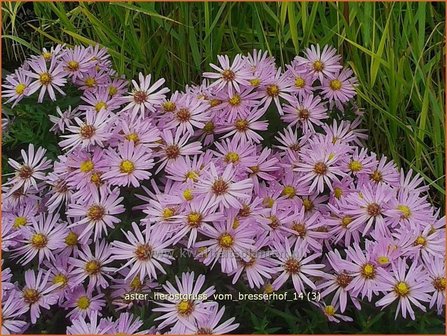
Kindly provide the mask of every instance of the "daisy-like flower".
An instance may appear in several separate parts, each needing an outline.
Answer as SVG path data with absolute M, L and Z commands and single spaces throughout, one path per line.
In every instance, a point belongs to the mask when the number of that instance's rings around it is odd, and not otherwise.
M 384 308 L 388 306 L 397 299 L 398 301 L 395 317 L 396 319 L 400 311 L 405 319 L 408 313 L 411 319 L 415 320 L 415 313 L 412 307 L 412 304 L 425 312 L 426 308 L 420 302 L 430 302 L 430 297 L 427 293 L 431 292 L 426 271 L 424 271 L 422 265 L 413 262 L 407 271 L 406 259 L 399 258 L 397 262 L 392 264 L 392 273 L 382 268 L 378 268 L 378 273 L 381 279 L 378 285 L 379 289 L 387 293 L 383 298 L 376 302 L 376 306 Z
M 29 87 L 32 79 L 24 73 L 23 69 L 19 69 L 14 72 L 16 73 L 6 76 L 4 84 L 3 83 L 4 91 L 2 92 L 2 96 L 7 99 L 6 104 L 13 101 L 12 108 L 25 97 L 29 95 Z
M 120 97 L 116 96 L 111 98 L 109 94 L 108 88 L 104 87 L 100 87 L 94 91 L 86 91 L 82 97 L 81 95 L 81 99 L 87 103 L 87 105 L 79 105 L 79 110 L 87 111 L 92 109 L 97 112 L 101 111 L 103 109 L 107 111 L 112 112 L 121 106 L 121 101 Z
M 293 170 L 295 171 L 303 173 L 303 177 L 299 180 L 304 183 L 312 182 L 309 187 L 309 193 L 315 190 L 319 193 L 323 193 L 326 184 L 331 190 L 333 180 L 338 181 L 338 176 L 343 176 L 345 175 L 337 164 L 342 153 L 327 153 L 327 149 L 323 147 L 312 146 L 312 147 L 301 153 L 302 162 Z
M 217 57 L 220 63 L 220 67 L 213 64 L 209 64 L 218 73 L 208 72 L 203 73 L 203 77 L 215 79 L 218 79 L 210 85 L 210 89 L 211 88 L 215 87 L 218 92 L 226 87 L 230 96 L 234 96 L 233 95 L 235 91 L 239 93 L 241 92 L 241 86 L 249 86 L 250 84 L 249 80 L 252 78 L 250 71 L 246 68 L 245 63 L 242 57 L 238 53 L 230 65 L 230 58 L 226 55 L 218 55 Z
M 378 184 L 386 183 L 392 186 L 398 187 L 400 180 L 400 176 L 398 171 L 393 161 L 387 161 L 387 157 L 383 156 L 379 161 L 375 160 L 375 164 L 372 169 L 372 173 L 367 178 L 372 182 Z M 367 183 L 362 181 L 367 179 L 366 177 L 359 182 Z
M 206 195 L 207 199 L 211 200 L 210 204 L 218 204 L 222 207 L 226 208 L 233 207 L 237 208 L 241 206 L 240 200 L 249 199 L 251 194 L 252 186 L 251 179 L 246 179 L 236 182 L 234 180 L 234 175 L 235 171 L 233 165 L 227 165 L 225 169 L 222 173 L 218 173 L 215 164 L 210 162 L 209 171 L 205 171 L 206 176 L 200 177 L 197 187 L 197 191 Z
M 199 232 L 210 228 L 210 224 L 222 218 L 222 214 L 215 212 L 217 205 L 210 205 L 210 200 L 204 198 L 199 199 L 193 199 L 186 207 L 183 211 L 181 226 L 176 232 L 173 237 L 173 242 L 174 244 L 185 236 L 189 235 L 187 245 L 188 249 L 196 242 Z
M 233 317 L 220 324 L 225 311 L 225 307 L 220 308 L 216 305 L 206 308 L 210 311 L 200 317 L 196 320 L 194 324 L 194 328 L 188 327 L 187 332 L 188 333 L 200 335 L 199 334 L 215 335 L 228 334 L 235 330 L 239 327 L 239 323 L 232 323 L 235 321 L 235 317 Z
M 72 126 L 73 119 L 80 116 L 80 112 L 78 108 L 72 109 L 70 105 L 63 113 L 59 107 L 56 107 L 56 111 L 58 115 L 59 116 L 49 115 L 49 116 L 50 121 L 54 124 L 50 130 L 56 133 L 64 133 L 66 129 L 67 129 Z
M 327 304 L 323 302 L 323 304 L 319 303 L 320 308 L 328 320 L 331 322 L 339 323 L 340 321 L 341 320 L 347 322 L 352 322 L 353 320 L 351 317 L 337 313 L 338 309 L 339 309 L 339 305 L 337 303 L 335 306 L 331 304 L 332 305 L 327 305 Z
M 202 233 L 211 239 L 196 243 L 194 247 L 196 247 L 200 249 L 198 256 L 199 258 L 204 257 L 203 262 L 207 265 L 212 264 L 212 268 L 219 260 L 222 272 L 229 274 L 237 268 L 237 260 L 241 259 L 247 262 L 250 260 L 250 251 L 255 250 L 253 242 L 254 231 L 242 223 L 236 227 L 234 225 L 234 216 L 230 216 L 226 220 L 213 223 L 215 225 Z
M 344 203 L 343 211 L 348 215 L 352 216 L 353 220 L 351 224 L 352 228 L 358 228 L 363 227 L 363 235 L 366 235 L 373 225 L 374 223 L 374 228 L 386 236 L 389 231 L 388 225 L 384 218 L 384 212 L 386 209 L 390 200 L 393 196 L 393 191 L 387 185 L 381 184 L 376 186 L 369 185 L 365 185 L 361 188 L 360 193 L 352 193 L 346 197 L 346 203 Z
M 375 154 L 368 155 L 368 149 L 364 148 L 359 149 L 359 147 L 355 147 L 354 151 L 351 156 L 347 156 L 344 160 L 343 164 L 347 166 L 345 170 L 355 176 L 365 174 L 369 176 L 372 172 L 375 162 Z
M 167 239 L 165 230 L 157 230 L 155 226 L 147 225 L 143 234 L 137 223 L 132 223 L 133 231 L 123 232 L 129 244 L 119 241 L 113 241 L 111 251 L 114 260 L 126 260 L 126 262 L 120 269 L 132 266 L 125 279 L 137 275 L 142 282 L 146 275 L 153 279 L 157 279 L 157 270 L 162 273 L 166 274 L 162 264 L 170 265 L 173 258 L 169 253 L 173 250 L 167 248 L 172 242 Z
M 114 137 L 110 141 L 111 144 L 115 145 L 115 139 L 117 143 L 126 141 L 132 141 L 136 145 L 143 145 L 149 148 L 154 148 L 159 146 L 160 134 L 160 130 L 156 127 L 154 127 L 152 119 L 136 120 L 132 120 L 122 119 L 121 123 L 114 129 Z
M 81 318 L 85 318 L 86 316 L 90 316 L 93 311 L 97 311 L 99 316 L 101 316 L 100 310 L 104 307 L 106 302 L 103 293 L 98 293 L 97 295 L 93 295 L 92 288 L 86 291 L 82 286 L 78 286 L 71 292 L 69 298 L 64 307 L 68 309 L 73 308 L 67 315 L 71 320 Z
M 90 236 L 94 230 L 94 240 L 102 237 L 102 235 L 107 233 L 107 227 L 113 228 L 115 224 L 120 221 L 115 215 L 122 213 L 125 209 L 121 203 L 124 198 L 119 196 L 119 192 L 118 189 L 113 189 L 110 193 L 106 190 L 102 189 L 99 191 L 94 191 L 90 202 L 86 204 L 70 204 L 67 212 L 67 216 L 72 217 L 81 217 L 81 219 L 69 225 L 69 228 L 85 224 L 87 225 L 79 237 Z
M 156 302 L 160 307 L 154 308 L 153 311 L 164 313 L 155 319 L 155 321 L 162 320 L 159 326 L 160 329 L 166 326 L 173 325 L 171 333 L 178 334 L 185 334 L 188 327 L 192 329 L 196 321 L 209 313 L 209 309 L 218 304 L 214 301 L 205 302 L 206 299 L 212 296 L 215 292 L 214 285 L 204 290 L 202 288 L 205 281 L 205 275 L 199 275 L 196 280 L 194 272 L 182 273 L 181 279 L 177 276 L 175 277 L 177 288 L 175 288 L 168 280 L 162 288 L 167 292 L 166 299 L 169 303 Z
M 39 189 L 37 183 L 38 180 L 45 180 L 45 175 L 44 171 L 50 167 L 50 161 L 45 157 L 46 149 L 39 147 L 36 152 L 33 144 L 29 144 L 27 153 L 22 148 L 21 153 L 23 160 L 23 165 L 13 159 L 9 158 L 8 162 L 15 170 L 15 176 L 10 180 L 5 183 L 5 185 L 12 185 L 7 193 L 7 197 L 11 196 L 11 194 L 22 188 L 24 193 L 32 186 L 37 192 Z
M 143 321 L 138 317 L 127 312 L 125 313 L 121 313 L 118 319 L 114 322 L 112 334 L 119 335 L 134 335 L 153 334 L 148 330 L 144 330 L 138 331 L 143 325 Z
M 323 79 L 329 75 L 337 73 L 343 67 L 340 63 L 341 58 L 337 53 L 336 49 L 327 45 L 323 47 L 323 50 L 321 50 L 319 45 L 312 45 L 304 51 L 306 58 L 297 56 L 296 59 L 298 63 L 306 65 L 314 76 L 314 77 L 318 78 L 320 82 L 323 82 Z
M 427 270 L 428 271 L 432 286 L 431 292 L 432 296 L 430 301 L 429 308 L 431 308 L 436 305 L 437 310 L 438 314 L 442 314 L 444 305 L 446 304 L 446 280 L 445 261 L 445 257 L 425 257 L 424 260 L 424 265 Z
M 98 335 L 107 334 L 113 329 L 114 325 L 111 323 L 103 323 L 107 321 L 105 319 L 101 319 L 98 324 L 98 311 L 93 311 L 89 317 L 90 322 L 87 323 L 86 319 L 81 317 L 77 319 L 71 321 L 72 325 L 67 327 L 66 334 L 75 335 Z
M 118 146 L 118 154 L 114 149 L 110 149 L 107 153 L 109 159 L 110 169 L 100 177 L 103 179 L 108 180 L 112 185 L 140 187 L 140 181 L 149 179 L 152 174 L 148 171 L 154 166 L 151 150 L 142 145 L 135 145 L 133 141 L 126 141 Z
M 88 245 L 84 245 L 82 250 L 81 248 L 77 257 L 69 257 L 69 263 L 76 267 L 73 273 L 73 285 L 76 286 L 82 284 L 88 277 L 88 290 L 92 290 L 96 287 L 97 289 L 106 288 L 109 284 L 106 278 L 112 278 L 111 273 L 115 271 L 115 268 L 106 266 L 108 264 L 112 262 L 110 245 L 109 247 L 105 240 L 96 240 L 94 248 L 94 254 Z
M 316 264 L 311 262 L 320 256 L 320 255 L 316 253 L 306 257 L 306 249 L 299 244 L 295 244 L 292 251 L 288 238 L 284 238 L 284 244 L 277 242 L 274 243 L 276 250 L 277 266 L 275 270 L 281 273 L 272 284 L 273 288 L 277 290 L 290 278 L 292 278 L 293 285 L 297 293 L 300 293 L 304 291 L 305 287 L 304 283 L 314 290 L 316 290 L 316 284 L 307 276 L 323 277 L 324 273 L 320 269 L 324 268 L 325 264 Z
M 314 132 L 314 125 L 318 126 L 322 124 L 322 120 L 328 118 L 327 110 L 320 97 L 311 94 L 303 96 L 301 99 L 293 98 L 288 101 L 284 108 L 284 115 L 282 116 L 282 120 L 288 123 L 290 127 L 298 124 L 302 128 L 304 133 L 310 132 Z
M 78 126 L 69 126 L 67 130 L 73 134 L 62 135 L 63 140 L 59 142 L 59 146 L 63 148 L 63 150 L 71 149 L 72 150 L 79 146 L 88 149 L 96 145 L 103 147 L 105 142 L 109 139 L 112 134 L 109 131 L 110 124 L 113 118 L 107 110 L 103 109 L 97 113 L 92 110 L 87 111 L 85 119 L 87 120 L 83 121 L 77 117 L 73 118 Z
M 259 180 L 269 181 L 273 181 L 277 178 L 272 174 L 279 169 L 278 165 L 279 161 L 277 157 L 273 157 L 271 149 L 267 148 L 263 148 L 262 150 L 256 158 L 255 164 L 249 167 L 249 171 L 254 187 L 254 191 L 257 195 L 260 187 Z
M 27 95 L 31 95 L 40 89 L 38 100 L 40 104 L 43 100 L 44 96 L 47 91 L 52 101 L 56 100 L 55 90 L 64 96 L 65 94 L 61 89 L 67 82 L 62 64 L 52 57 L 49 68 L 43 56 L 33 60 L 28 63 L 32 71 L 26 70 L 23 71 L 25 75 L 37 79 L 28 86 L 29 90 Z
M 241 171 L 247 172 L 249 167 L 253 167 L 256 163 L 256 158 L 255 154 L 256 148 L 249 143 L 245 142 L 241 142 L 234 138 L 230 139 L 227 138 L 219 142 L 216 141 L 214 144 L 217 150 L 216 153 L 216 157 L 220 160 L 222 160 L 223 165 L 234 165 L 238 172 Z
M 25 265 L 32 261 L 37 254 L 38 256 L 38 263 L 41 264 L 44 259 L 50 260 L 54 260 L 53 250 L 64 247 L 64 245 L 62 240 L 66 230 L 64 226 L 58 223 L 59 217 L 58 213 L 54 215 L 50 214 L 46 216 L 41 214 L 35 218 L 31 218 L 32 226 L 27 226 L 22 229 L 23 241 L 24 245 L 15 250 L 15 256 L 23 256 L 20 260 L 21 264 Z
M 17 290 L 13 290 L 9 292 L 7 298 L 2 294 L 2 322 L 1 333 L 2 335 L 17 334 L 23 333 L 26 330 L 27 322 L 22 319 L 24 319 L 23 315 L 29 310 L 29 307 L 21 301 L 20 294 Z
M 219 128 L 218 133 L 226 133 L 222 138 L 233 136 L 237 141 L 246 142 L 252 142 L 259 143 L 264 139 L 256 132 L 267 130 L 268 126 L 268 122 L 259 120 L 264 114 L 264 110 L 255 110 L 250 112 L 246 118 L 238 118 L 230 125 Z
M 109 71 L 99 70 L 95 67 L 89 69 L 86 73 L 82 73 L 82 75 L 73 82 L 79 87 L 79 89 L 85 92 L 90 91 L 97 91 L 98 88 L 105 87 L 110 78 Z
M 89 50 L 81 46 L 74 46 L 74 49 L 65 49 L 60 58 L 60 61 L 64 69 L 68 76 L 75 80 L 81 77 L 86 73 L 92 68 L 94 67 L 95 63 L 89 56 L 90 56 Z
M 134 87 L 130 95 L 126 96 L 126 100 L 129 102 L 123 110 L 124 111 L 131 109 L 133 116 L 140 114 L 140 117 L 144 117 L 146 111 L 155 112 L 156 108 L 161 104 L 165 97 L 165 93 L 169 92 L 168 88 L 159 88 L 165 83 L 165 79 L 161 78 L 152 85 L 151 84 L 151 75 L 144 76 L 142 73 L 139 73 L 139 84 L 134 80 L 132 80 L 133 87 Z
M 27 306 L 30 311 L 31 321 L 32 325 L 36 323 L 41 314 L 41 307 L 45 309 L 50 309 L 50 306 L 56 303 L 58 299 L 58 295 L 53 291 L 60 285 L 58 284 L 48 285 L 48 280 L 50 273 L 40 269 L 37 274 L 31 269 L 24 272 L 25 286 L 21 292 L 21 297 L 20 301 L 23 305 Z
M 258 104 L 263 105 L 263 109 L 261 109 L 264 113 L 268 108 L 273 100 L 280 115 L 285 115 L 283 110 L 280 101 L 280 97 L 287 101 L 293 100 L 293 96 L 290 94 L 292 90 L 290 81 L 288 80 L 287 76 L 281 73 L 281 68 L 278 68 L 276 74 L 269 79 L 262 88 L 264 97 Z
M 239 93 L 235 93 L 230 97 L 227 92 L 222 91 L 218 94 L 217 99 L 223 102 L 213 108 L 219 111 L 219 114 L 224 113 L 225 117 L 224 119 L 228 122 L 233 122 L 237 118 L 246 118 L 251 110 L 259 105 L 259 99 L 261 95 L 258 91 L 254 91 L 251 89 L 244 89 Z
M 173 113 L 172 118 L 173 119 L 164 126 L 169 129 L 173 128 L 182 134 L 187 133 L 193 136 L 194 132 L 194 127 L 200 129 L 204 127 L 206 122 L 209 120 L 208 109 L 207 104 L 191 95 L 184 94 L 181 98 L 177 100 L 176 105 L 176 109 Z
M 292 66 L 288 65 L 287 70 L 285 74 L 288 78 L 288 79 L 294 83 L 291 87 L 291 92 L 296 94 L 301 97 L 311 94 L 313 90 L 312 86 L 314 79 L 311 73 L 307 69 L 303 69 L 303 66 L 297 65 L 297 61 L 292 61 Z
M 330 101 L 335 101 L 338 106 L 340 107 L 344 106 L 339 103 L 345 103 L 349 101 L 356 95 L 355 88 L 357 84 L 357 80 L 353 74 L 352 70 L 345 68 L 339 72 L 327 74 L 326 78 L 323 80 L 322 89 L 322 95 Z
M 163 130 L 163 132 L 161 135 L 163 142 L 161 149 L 157 154 L 161 158 L 159 162 L 160 164 L 157 169 L 156 174 L 168 164 L 175 161 L 182 156 L 193 155 L 201 153 L 202 145 L 198 142 L 192 142 L 188 143 L 190 136 L 188 133 L 183 134 L 178 130 L 174 133 L 170 130 Z

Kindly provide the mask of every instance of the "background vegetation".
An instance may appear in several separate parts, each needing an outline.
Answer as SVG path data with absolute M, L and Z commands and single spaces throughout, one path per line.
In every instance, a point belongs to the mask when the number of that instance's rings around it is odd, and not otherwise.
M 3 74 L 14 69 L 30 54 L 57 43 L 76 44 L 100 44 L 108 48 L 117 70 L 129 77 L 134 77 L 140 71 L 165 78 L 170 89 L 181 89 L 187 84 L 200 82 L 200 72 L 209 70 L 208 63 L 216 61 L 216 54 L 246 53 L 256 48 L 268 50 L 282 66 L 311 44 L 330 44 L 337 48 L 359 79 L 358 105 L 366 111 L 364 127 L 369 129 L 369 148 L 396 161 L 399 166 L 419 172 L 431 186 L 431 197 L 434 204 L 444 208 L 445 107 L 445 3 L 333 3 L 162 3 L 120 2 L 102 3 L 76 2 L 70 3 L 54 2 L 36 3 L 2 2 L 3 57 Z M 347 312 L 356 319 L 354 323 L 329 327 L 319 315 L 312 314 L 304 316 L 292 305 L 279 304 L 272 306 L 241 302 L 231 310 L 248 328 L 238 332 L 277 333 L 326 333 L 442 333 L 444 328 L 440 319 L 433 314 L 424 314 L 411 324 L 395 322 L 391 310 L 384 314 L 374 314 L 376 310 L 366 306 L 361 312 Z M 49 125 L 47 114 L 55 112 L 55 105 L 50 103 L 37 106 L 34 102 L 22 104 L 12 112 L 5 106 L 2 111 L 15 120 L 3 142 L 3 156 L 14 156 L 18 149 L 31 142 L 45 146 L 53 157 L 57 154 L 56 139 L 48 133 Z

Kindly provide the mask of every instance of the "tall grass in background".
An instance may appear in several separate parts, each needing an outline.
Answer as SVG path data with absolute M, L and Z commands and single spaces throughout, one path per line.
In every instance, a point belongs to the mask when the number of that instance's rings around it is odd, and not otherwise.
M 366 112 L 365 127 L 369 129 L 369 147 L 378 153 L 387 155 L 405 169 L 411 168 L 423 175 L 434 191 L 431 196 L 437 205 L 443 206 L 445 194 L 444 182 L 445 118 L 444 112 L 445 36 L 445 3 L 291 3 L 143 3 L 139 2 L 113 3 L 46 3 L 3 3 L 2 25 L 4 41 L 3 68 L 16 63 L 23 56 L 55 43 L 80 44 L 100 44 L 108 48 L 118 71 L 131 77 L 140 71 L 165 78 L 170 89 L 182 89 L 186 83 L 199 83 L 201 72 L 209 69 L 208 63 L 215 62 L 217 54 L 246 53 L 256 48 L 267 50 L 276 58 L 279 65 L 284 65 L 311 43 L 330 44 L 337 48 L 359 79 L 358 103 Z

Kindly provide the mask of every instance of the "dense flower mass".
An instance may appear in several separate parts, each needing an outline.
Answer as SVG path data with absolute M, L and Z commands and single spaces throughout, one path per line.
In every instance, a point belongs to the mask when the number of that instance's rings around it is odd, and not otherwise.
M 65 311 L 68 334 L 114 334 L 149 333 L 172 334 L 216 334 L 236 332 L 241 321 L 225 314 L 226 309 L 213 296 L 216 287 L 204 275 L 179 266 L 178 251 L 187 252 L 187 262 L 221 272 L 228 285 L 242 283 L 254 293 L 289 290 L 298 294 L 319 291 L 320 300 L 315 306 L 330 322 L 352 321 L 348 308 L 361 309 L 363 303 L 374 304 L 379 311 L 397 302 L 396 315 L 414 319 L 416 311 L 434 309 L 441 315 L 445 308 L 445 220 L 427 200 L 427 189 L 420 176 L 400 171 L 392 161 L 368 151 L 363 145 L 365 130 L 358 129 L 363 115 L 353 102 L 357 81 L 352 70 L 343 66 L 335 48 L 312 46 L 284 68 L 277 68 L 274 58 L 260 51 L 234 57 L 220 56 L 202 84 L 169 94 L 164 80 L 141 74 L 131 82 L 116 75 L 106 49 L 78 46 L 70 48 L 60 45 L 30 59 L 4 80 L 6 102 L 14 105 L 34 93 L 38 102 L 63 96 L 72 86 L 81 93 L 81 105 L 52 112 L 52 131 L 59 135 L 60 154 L 53 162 L 46 157 L 46 149 L 30 146 L 8 162 L 13 171 L 2 187 L 2 249 L 4 253 L 2 276 L 2 334 L 23 333 L 50 309 Z M 137 313 L 142 306 L 156 314 L 153 325 L 147 325 Z M 150 293 L 152 300 L 136 301 L 125 297 L 133 293 Z M 12 279 L 16 262 L 26 269 Z

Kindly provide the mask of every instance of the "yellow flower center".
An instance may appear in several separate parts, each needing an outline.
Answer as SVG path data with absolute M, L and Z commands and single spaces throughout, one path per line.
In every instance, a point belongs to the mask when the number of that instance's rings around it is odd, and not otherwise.
M 173 208 L 165 208 L 164 210 L 163 208 L 162 215 L 165 220 L 166 220 L 172 217 L 173 215 L 174 217 L 175 212 Z
M 125 137 L 126 140 L 131 141 L 135 143 L 137 143 L 139 141 L 139 137 L 137 133 L 129 133 L 131 134 L 127 134 Z
M 40 295 L 37 291 L 37 290 L 30 288 L 25 288 L 22 293 L 25 303 L 32 304 L 38 301 L 40 297 Z
M 279 95 L 280 91 L 278 86 L 274 84 L 270 85 L 268 85 L 266 89 L 267 94 L 272 97 L 275 97 Z
M 313 203 L 310 199 L 306 198 L 303 201 L 303 205 L 305 209 L 305 211 L 309 211 L 313 209 L 314 208 L 314 204 Z
M 101 177 L 102 173 L 98 172 L 93 172 L 91 176 L 90 181 L 96 185 L 99 186 L 102 184 L 102 180 Z
M 50 52 L 43 52 L 42 55 L 46 61 L 49 61 L 51 59 L 52 55 L 52 53 Z
M 409 294 L 410 290 L 410 289 L 407 283 L 403 281 L 399 281 L 394 287 L 394 290 L 397 295 L 400 296 L 406 296 Z
M 341 198 L 343 194 L 343 190 L 339 187 L 335 187 L 334 190 L 334 196 L 338 199 L 340 199 Z
M 432 283 L 434 287 L 437 291 L 441 291 L 444 292 L 446 287 L 446 278 L 444 277 L 438 277 L 434 279 Z
M 318 60 L 313 63 L 313 68 L 314 70 L 319 72 L 323 70 L 324 70 L 324 63 L 319 60 Z
M 250 82 L 251 86 L 256 87 L 258 87 L 260 85 L 261 81 L 259 78 L 257 78 L 250 80 Z
M 264 288 L 264 293 L 269 294 L 273 293 L 274 291 L 274 289 L 271 283 L 267 283 Z
M 179 314 L 188 316 L 189 315 L 193 312 L 194 308 L 194 304 L 190 301 L 186 300 L 181 300 L 177 305 L 177 310 L 179 313 Z
M 101 266 L 99 262 L 95 260 L 91 260 L 86 263 L 85 268 L 86 272 L 91 275 L 97 274 L 100 271 L 101 267 Z
M 402 214 L 402 218 L 407 219 L 411 216 L 412 213 L 410 208 L 408 206 L 404 205 L 398 205 L 397 208 Z
M 237 163 L 239 160 L 239 154 L 235 152 L 230 152 L 226 154 L 225 158 L 225 162 L 230 163 Z
M 133 291 L 136 291 L 141 289 L 142 288 L 142 284 L 140 280 L 139 276 L 137 276 L 130 282 L 130 286 Z
M 191 190 L 192 189 L 185 189 L 183 192 L 183 196 L 185 200 L 190 201 L 194 198 L 193 194 Z
M 86 78 L 84 82 L 86 86 L 91 88 L 96 86 L 97 83 L 95 78 L 89 76 L 89 77 Z
M 241 97 L 239 95 L 235 95 L 231 98 L 230 98 L 229 102 L 232 106 L 236 106 L 240 105 L 241 101 Z
M 54 285 L 55 284 L 62 284 L 58 287 L 61 288 L 66 287 L 66 286 L 68 283 L 68 277 L 63 274 L 59 273 L 54 276 L 52 281 Z
M 84 310 L 88 308 L 90 305 L 90 299 L 86 296 L 82 296 L 78 298 L 77 303 L 77 307 Z
M 242 132 L 243 132 L 247 131 L 248 127 L 249 124 L 247 120 L 243 119 L 238 119 L 235 123 L 235 127 L 237 131 Z
M 362 170 L 363 166 L 361 162 L 353 160 L 349 163 L 348 168 L 353 172 L 360 172 L 358 171 Z
M 52 79 L 51 75 L 47 72 L 43 73 L 42 72 L 39 76 L 39 79 L 41 83 L 41 84 L 46 86 L 50 84 L 52 80 Z
M 370 179 L 377 183 L 383 181 L 383 177 L 380 171 L 376 170 L 371 174 L 370 175 Z
M 426 238 L 422 236 L 418 236 L 415 241 L 414 244 L 415 245 L 419 245 L 423 247 L 425 247 L 427 243 L 427 242 Z
M 234 240 L 232 236 L 230 234 L 226 233 L 223 233 L 218 239 L 219 245 L 225 248 L 229 248 L 234 244 Z
M 142 244 L 138 245 L 134 252 L 137 259 L 141 261 L 145 261 L 151 259 L 152 257 L 152 251 L 153 253 L 152 247 L 147 244 Z
M 21 83 L 20 83 L 16 86 L 15 91 L 18 95 L 19 95 L 23 94 L 27 86 L 25 84 Z
M 267 208 L 272 208 L 274 204 L 274 199 L 270 197 L 265 197 L 263 200 L 263 206 Z
M 175 111 L 176 107 L 176 104 L 174 102 L 170 101 L 167 101 L 163 103 L 162 106 L 165 112 L 171 112 Z
M 34 248 L 40 249 L 46 247 L 46 246 L 48 242 L 48 238 L 44 235 L 40 233 L 36 233 L 38 234 L 34 234 L 31 239 L 31 243 Z
M 79 63 L 76 61 L 72 60 L 67 63 L 68 70 L 69 69 L 71 71 L 75 71 L 79 70 Z
M 17 229 L 27 224 L 27 219 L 26 217 L 18 216 L 20 217 L 16 217 L 14 221 L 13 227 L 16 229 Z
M 377 262 L 381 265 L 385 265 L 389 263 L 390 261 L 388 257 L 386 256 L 380 256 L 377 258 Z
M 336 91 L 341 89 L 342 87 L 342 82 L 340 80 L 336 79 L 330 81 L 329 85 L 331 89 Z
M 103 109 L 107 109 L 108 106 L 107 105 L 104 101 L 102 101 L 98 102 L 95 106 L 95 108 L 96 112 L 100 112 L 102 108 Z
M 211 99 L 209 102 L 211 107 L 215 107 L 221 104 L 222 102 L 221 100 L 215 99 Z
M 235 74 L 232 70 L 228 69 L 225 69 L 222 73 L 222 78 L 227 81 L 231 81 L 234 80 L 236 75 Z
M 367 263 L 368 264 L 364 264 L 362 267 L 361 273 L 364 278 L 369 279 L 374 278 L 376 273 L 374 265 Z
M 286 196 L 289 198 L 293 198 L 296 194 L 296 191 L 294 187 L 289 185 L 283 188 L 281 195 Z
M 109 95 L 112 97 L 117 94 L 118 90 L 116 87 L 111 85 L 110 87 L 109 85 Z
M 284 264 L 284 268 L 287 272 L 291 274 L 295 274 L 299 273 L 301 267 L 299 261 L 293 258 L 289 258 Z
M 87 216 L 90 220 L 97 221 L 101 220 L 104 217 L 105 213 L 105 208 L 99 205 L 93 205 L 89 207 L 87 211 Z
M 299 76 L 295 78 L 295 83 L 294 81 L 295 87 L 296 87 L 300 89 L 304 87 L 306 83 L 305 84 L 305 80 L 301 77 Z
M 335 315 L 335 311 L 336 311 L 334 307 L 335 306 L 329 305 L 325 307 L 324 310 L 327 315 L 331 316 Z
M 203 131 L 207 134 L 213 134 L 215 127 L 214 123 L 212 121 L 208 121 L 203 128 Z
M 83 161 L 80 165 L 80 168 L 81 172 L 86 173 L 87 173 L 93 170 L 94 168 L 94 163 L 90 160 L 85 160 L 87 161 Z
M 348 226 L 352 221 L 352 217 L 348 216 L 344 216 L 341 221 L 341 225 L 343 228 L 347 228 Z
M 190 212 L 187 217 L 188 225 L 194 228 L 195 228 L 199 227 L 202 221 L 202 216 L 200 213 L 196 212 Z
M 78 241 L 78 235 L 75 233 L 71 231 L 70 231 L 67 236 L 66 235 L 64 242 L 65 240 L 66 245 L 70 246 L 74 246 L 77 245 Z
M 121 173 L 130 174 L 135 170 L 135 166 L 133 162 L 129 160 L 123 160 L 120 164 L 120 171 Z
M 322 162 L 319 162 L 314 165 L 314 172 L 319 175 L 325 175 L 327 171 L 327 167 L 328 168 L 326 164 Z
M 233 223 L 232 226 L 233 229 L 237 229 L 240 225 L 240 221 L 236 218 L 235 218 Z

